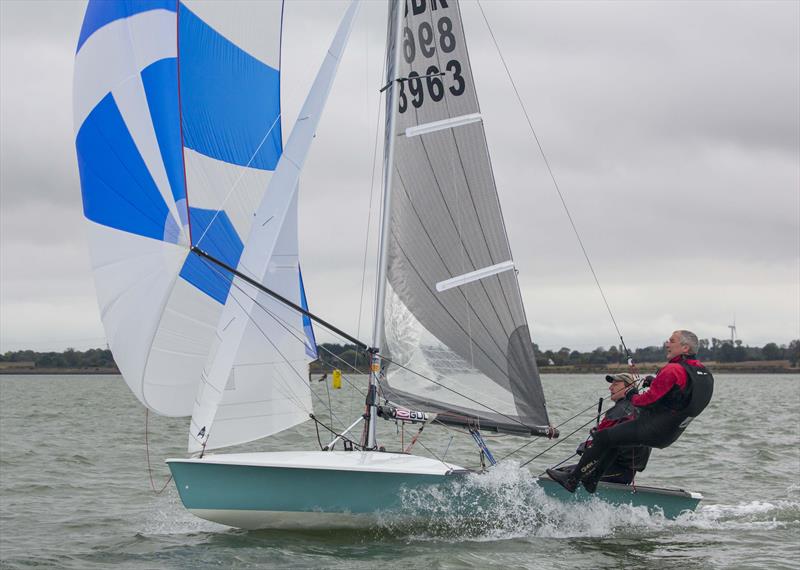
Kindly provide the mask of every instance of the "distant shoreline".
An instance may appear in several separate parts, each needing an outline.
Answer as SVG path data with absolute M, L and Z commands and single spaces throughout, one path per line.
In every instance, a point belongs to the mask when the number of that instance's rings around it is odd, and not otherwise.
M 119 369 L 114 368 L 25 368 L 5 367 L 0 367 L 0 375 L 120 375 Z
M 791 367 L 788 361 L 745 361 L 747 362 L 723 363 L 711 362 L 705 363 L 713 373 L 770 374 L 783 374 L 800 373 L 800 367 Z M 0 375 L 120 375 L 119 369 L 114 368 L 66 368 L 0 367 Z M 539 368 L 540 374 L 602 374 L 630 371 L 626 364 L 617 364 L 597 365 L 590 365 L 544 366 Z M 656 369 L 664 365 L 664 363 L 637 363 L 638 372 L 643 375 L 655 373 Z M 332 369 L 315 368 L 310 371 L 310 375 L 319 375 L 332 372 Z
M 791 367 L 788 360 L 780 361 L 752 361 L 719 363 L 712 361 L 704 363 L 712 373 L 778 374 L 800 373 L 800 367 Z M 588 365 L 545 366 L 539 367 L 540 374 L 579 374 L 583 373 L 592 374 L 630 372 L 627 364 L 613 364 L 601 365 L 594 364 Z M 636 363 L 637 370 L 641 375 L 655 374 L 657 369 L 665 366 L 665 362 Z

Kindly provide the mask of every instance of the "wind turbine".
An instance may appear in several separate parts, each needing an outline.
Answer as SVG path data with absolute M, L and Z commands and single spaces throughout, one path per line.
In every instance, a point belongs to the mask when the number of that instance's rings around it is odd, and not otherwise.
M 735 346 L 736 335 L 737 331 L 736 330 L 735 316 L 734 315 L 733 323 L 732 325 L 728 325 L 729 330 L 730 328 L 731 334 L 731 344 Z

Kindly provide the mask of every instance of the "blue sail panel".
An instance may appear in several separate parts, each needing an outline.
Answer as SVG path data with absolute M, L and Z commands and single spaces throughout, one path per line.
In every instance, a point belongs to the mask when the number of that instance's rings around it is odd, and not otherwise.
M 76 144 L 82 190 L 84 213 L 87 218 L 100 224 L 131 233 L 159 240 L 177 241 L 176 225 L 166 223 L 169 216 L 169 211 L 129 132 L 112 95 L 108 94 L 95 108 L 82 125 L 76 137 Z
M 274 170 L 282 150 L 282 138 L 280 122 L 280 72 L 255 58 L 216 31 L 187 8 L 181 4 L 179 24 L 180 90 L 185 146 L 206 156 L 232 164 L 265 170 Z
M 204 250 L 213 257 L 222 261 L 232 267 L 237 267 L 243 248 L 243 244 L 228 216 L 224 211 L 217 211 L 190 207 L 190 216 L 192 222 L 193 232 L 204 235 L 203 244 Z M 233 275 L 208 261 L 196 255 L 188 255 L 180 274 L 183 279 L 190 283 L 221 304 L 225 304 L 231 285 Z
M 303 327 L 306 337 L 306 353 L 310 358 L 314 359 L 318 358 L 318 354 L 316 341 L 313 327 L 311 319 L 306 315 L 302 316 Z M 302 275 L 299 265 L 298 270 L 300 293 L 301 307 L 308 312 L 308 305 Z
M 178 102 L 177 69 L 177 58 L 168 58 L 157 61 L 143 70 L 141 75 L 153 126 L 164 166 L 169 181 L 172 194 L 176 204 L 181 204 L 186 198 L 180 128 L 180 110 Z M 182 218 L 186 216 L 186 207 L 178 207 L 178 213 Z M 183 224 L 187 223 L 187 219 L 182 219 Z

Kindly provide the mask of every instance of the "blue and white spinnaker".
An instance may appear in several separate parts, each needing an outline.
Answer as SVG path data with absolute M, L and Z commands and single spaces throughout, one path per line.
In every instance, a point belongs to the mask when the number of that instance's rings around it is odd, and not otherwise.
M 230 276 L 189 251 L 193 245 L 247 274 L 241 258 L 257 210 L 282 155 L 280 88 L 280 43 L 283 6 L 281 2 L 166 0 L 90 1 L 88 5 L 76 52 L 74 87 L 74 119 L 84 210 L 88 225 L 97 294 L 108 341 L 125 380 L 142 403 L 155 412 L 172 417 L 191 414 L 212 345 L 225 324 L 219 321 L 235 283 Z M 294 342 L 290 353 L 265 350 L 267 332 L 251 325 L 244 330 L 219 405 L 257 399 L 265 384 L 253 380 L 279 367 L 282 375 L 314 356 L 314 341 Z M 275 291 L 299 304 L 305 303 L 298 261 L 296 196 L 288 201 L 282 225 L 276 230 L 268 271 L 263 277 Z M 312 329 L 295 313 L 270 326 L 298 331 L 302 340 Z M 294 197 L 294 187 L 280 190 Z

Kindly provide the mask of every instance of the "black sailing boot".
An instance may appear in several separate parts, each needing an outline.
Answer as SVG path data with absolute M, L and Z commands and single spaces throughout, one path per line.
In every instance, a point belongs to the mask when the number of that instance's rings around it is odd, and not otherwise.
M 578 481 L 574 474 L 576 473 L 574 469 L 568 472 L 555 469 L 547 469 L 546 472 L 549 477 L 571 493 L 575 492 L 578 485 Z
M 581 481 L 581 483 L 587 492 L 591 494 L 594 494 L 596 490 L 598 485 L 599 479 L 592 477 L 588 478 L 590 479 L 585 479 Z

